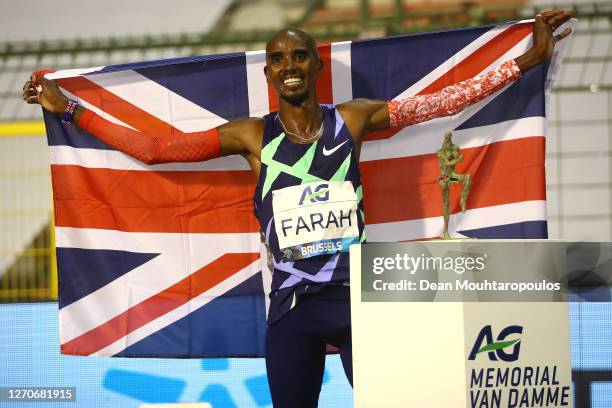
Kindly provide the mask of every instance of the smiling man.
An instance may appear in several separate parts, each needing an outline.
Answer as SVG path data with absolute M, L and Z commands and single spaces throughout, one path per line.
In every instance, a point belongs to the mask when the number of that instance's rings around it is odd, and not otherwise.
M 267 245 L 273 272 L 266 342 L 266 364 L 274 408 L 316 407 L 323 377 L 326 343 L 338 347 L 348 380 L 352 383 L 351 340 L 349 297 L 349 245 L 364 241 L 364 218 L 361 179 L 358 164 L 363 137 L 371 131 L 406 126 L 442 116 L 453 115 L 509 84 L 534 66 L 551 57 L 556 42 L 570 34 L 569 29 L 553 37 L 553 31 L 571 17 L 571 12 L 560 10 L 542 13 L 536 17 L 532 49 L 516 59 L 508 61 L 488 73 L 445 88 L 436 93 L 391 101 L 357 99 L 335 106 L 319 104 L 316 92 L 316 80 L 323 67 L 313 39 L 303 31 L 290 29 L 280 30 L 267 44 L 264 74 L 279 96 L 280 109 L 261 118 L 239 119 L 207 131 L 187 134 L 147 135 L 112 123 L 66 98 L 53 81 L 34 75 L 24 86 L 23 99 L 30 103 L 39 103 L 47 110 L 63 116 L 63 122 L 74 123 L 110 145 L 148 164 L 197 161 L 238 154 L 245 158 L 258 179 L 254 199 L 255 212 Z

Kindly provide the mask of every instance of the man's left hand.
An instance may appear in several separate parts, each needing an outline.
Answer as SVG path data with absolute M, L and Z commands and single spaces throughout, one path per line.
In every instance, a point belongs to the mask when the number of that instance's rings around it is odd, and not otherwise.
M 571 18 L 573 14 L 572 10 L 562 10 L 544 11 L 536 16 L 533 31 L 533 49 L 537 56 L 543 61 L 551 58 L 553 54 L 554 48 L 556 43 L 571 34 L 572 29 L 568 27 L 559 34 L 553 35 L 554 31 Z

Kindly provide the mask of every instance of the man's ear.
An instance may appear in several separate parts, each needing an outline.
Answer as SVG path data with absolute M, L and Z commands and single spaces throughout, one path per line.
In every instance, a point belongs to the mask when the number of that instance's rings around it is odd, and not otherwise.
M 264 69 L 264 74 L 266 78 L 267 83 L 270 83 L 271 81 L 269 76 L 268 67 L 269 66 L 265 65 L 263 71 Z

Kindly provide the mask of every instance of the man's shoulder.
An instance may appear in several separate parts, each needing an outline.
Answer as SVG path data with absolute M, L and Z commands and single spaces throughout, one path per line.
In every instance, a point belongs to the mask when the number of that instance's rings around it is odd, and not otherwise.
M 244 118 L 240 118 L 233 120 L 229 123 L 233 125 L 245 128 L 262 129 L 266 121 L 265 117 L 246 117 Z
M 336 106 L 337 109 L 342 112 L 346 111 L 348 113 L 352 113 L 367 110 L 370 105 L 373 102 L 369 99 L 363 98 L 356 98 L 349 101 L 338 104 Z
M 219 129 L 225 132 L 233 134 L 236 137 L 244 140 L 246 139 L 261 138 L 264 132 L 265 126 L 265 122 L 264 118 L 256 117 L 247 117 L 235 119 L 219 127 Z

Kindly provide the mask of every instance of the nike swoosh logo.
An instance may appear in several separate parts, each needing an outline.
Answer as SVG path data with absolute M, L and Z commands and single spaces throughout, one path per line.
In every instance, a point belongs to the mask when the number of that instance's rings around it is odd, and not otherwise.
M 330 150 L 327 150 L 325 146 L 323 146 L 323 155 L 325 156 L 329 156 L 331 155 L 347 142 L 347 140 L 344 141 L 344 142 L 336 146 Z

